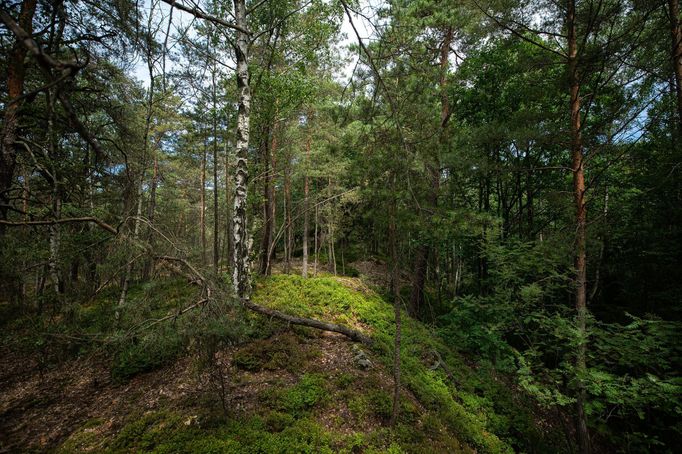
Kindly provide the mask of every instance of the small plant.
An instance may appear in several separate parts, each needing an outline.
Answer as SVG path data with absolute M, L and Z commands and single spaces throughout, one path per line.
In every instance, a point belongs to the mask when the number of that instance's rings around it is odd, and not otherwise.
M 140 339 L 134 338 L 127 342 L 119 353 L 115 357 L 111 370 L 112 378 L 119 382 L 125 381 L 137 374 L 149 371 L 170 363 L 184 350 L 185 340 L 171 326 L 164 329 L 149 333 Z

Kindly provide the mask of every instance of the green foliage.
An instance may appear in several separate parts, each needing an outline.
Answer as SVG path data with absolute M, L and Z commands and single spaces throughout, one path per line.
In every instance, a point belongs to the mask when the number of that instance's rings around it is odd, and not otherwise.
M 297 337 L 290 333 L 286 333 L 270 339 L 252 341 L 247 345 L 236 352 L 231 363 L 241 369 L 250 371 L 273 370 L 284 369 L 294 372 L 299 371 L 304 364 L 306 360 L 315 356 L 316 352 L 307 349 L 297 341 Z
M 392 413 L 392 395 L 383 389 L 372 389 L 362 390 L 349 399 L 348 406 L 349 410 L 358 421 L 365 421 L 369 415 L 373 415 L 385 421 L 389 419 Z
M 375 344 L 374 351 L 388 368 L 392 366 L 392 340 L 395 327 L 393 321 L 393 308 L 370 290 L 363 287 L 357 280 L 351 281 L 326 277 L 305 279 L 292 275 L 276 275 L 258 283 L 253 299 L 270 306 L 290 313 L 340 322 L 355 326 L 360 323 L 370 326 Z M 445 421 L 446 427 L 462 440 L 476 447 L 483 452 L 508 452 L 511 448 L 486 429 L 485 419 L 468 412 L 459 401 L 458 392 L 442 371 L 430 370 L 431 363 L 425 363 L 423 359 L 434 351 L 440 351 L 450 370 L 456 370 L 459 376 L 455 378 L 459 385 L 466 387 L 471 377 L 467 375 L 468 368 L 443 343 L 437 336 L 420 323 L 404 315 L 403 342 L 407 347 L 402 350 L 403 383 L 416 397 L 424 405 Z M 364 418 L 370 411 L 384 418 L 390 415 L 392 399 L 386 392 L 374 390 L 350 399 L 349 405 L 357 417 Z M 349 286 L 361 286 L 354 291 Z
M 146 372 L 168 364 L 175 360 L 183 350 L 186 344 L 185 339 L 172 327 L 166 327 L 162 329 L 153 331 L 140 338 L 135 338 L 130 342 L 125 344 L 123 348 L 114 358 L 111 370 L 112 377 L 115 381 L 122 382 L 142 372 Z
M 269 390 L 263 397 L 265 402 L 276 410 L 292 415 L 298 418 L 304 416 L 314 407 L 324 402 L 327 395 L 324 377 L 314 374 L 304 374 L 298 383 L 289 388 Z
M 206 453 L 241 453 L 245 452 L 262 453 L 332 453 L 333 437 L 313 421 L 306 419 L 300 419 L 292 422 L 282 429 L 278 428 L 274 433 L 269 431 L 268 424 L 260 418 L 254 417 L 241 420 L 231 420 L 219 427 L 210 429 L 187 425 L 184 417 L 176 413 L 158 412 L 145 415 L 128 423 L 113 441 L 107 451 L 112 453 L 123 452 L 181 453 L 189 452 Z
M 490 289 L 486 295 L 457 297 L 453 302 L 451 311 L 441 318 L 441 333 L 450 343 L 477 355 L 482 363 L 490 362 L 496 369 L 515 373 L 520 387 L 544 408 L 572 408 L 576 378 L 581 380 L 589 396 L 585 409 L 592 424 L 603 438 L 615 443 L 622 439 L 625 431 L 632 446 L 652 447 L 678 437 L 680 427 L 667 423 L 680 417 L 680 384 L 674 372 L 682 358 L 678 342 L 680 323 L 630 316 L 629 324 L 599 323 L 590 318 L 589 332 L 588 369 L 583 377 L 575 377 L 574 354 L 581 339 L 571 312 L 560 300 L 561 293 L 569 281 L 569 271 L 561 256 L 562 248 L 550 240 L 545 243 L 487 242 L 484 250 L 488 261 Z M 487 421 L 500 434 L 522 430 L 531 441 L 537 432 L 527 422 L 508 414 L 501 420 L 497 414 Z M 467 399 L 464 403 L 473 411 L 480 403 Z M 620 421 L 619 426 L 613 426 L 614 417 Z

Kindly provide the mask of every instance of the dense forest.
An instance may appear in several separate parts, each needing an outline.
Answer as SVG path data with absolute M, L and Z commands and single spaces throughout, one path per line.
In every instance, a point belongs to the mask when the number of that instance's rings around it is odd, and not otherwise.
M 682 19 L 679 0 L 1 0 L 0 19 L 0 452 L 187 452 L 282 453 L 317 452 L 614 453 L 679 452 L 682 429 Z

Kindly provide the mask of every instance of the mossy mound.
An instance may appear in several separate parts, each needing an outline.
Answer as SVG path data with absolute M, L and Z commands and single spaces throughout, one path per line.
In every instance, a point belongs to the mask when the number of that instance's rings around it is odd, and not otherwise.
M 491 432 L 492 426 L 491 422 L 499 419 L 495 413 L 469 392 L 459 389 L 463 385 L 474 390 L 476 378 L 468 366 L 456 355 L 426 326 L 404 314 L 402 331 L 403 347 L 401 352 L 403 384 L 427 410 L 427 421 L 440 420 L 442 430 L 452 433 L 455 437 L 480 452 L 512 452 L 511 447 Z M 393 307 L 355 278 L 335 277 L 304 278 L 292 275 L 276 275 L 257 283 L 253 300 L 288 313 L 332 321 L 368 331 L 374 341 L 373 352 L 387 368 L 391 368 L 393 353 L 392 347 L 395 328 Z M 432 370 L 434 356 L 441 358 L 447 371 L 441 367 L 437 370 Z
M 232 394 L 234 398 L 226 412 L 219 409 L 218 398 L 207 391 L 200 401 L 167 403 L 143 413 L 125 418 L 122 427 L 113 428 L 89 422 L 72 434 L 60 448 L 60 452 L 191 452 L 222 453 L 427 452 L 506 453 L 548 447 L 547 436 L 538 431 L 528 410 L 520 407 L 513 393 L 489 371 L 471 366 L 427 326 L 404 315 L 403 319 L 402 390 L 398 423 L 391 429 L 388 424 L 392 410 L 391 369 L 393 358 L 394 315 L 392 306 L 356 278 L 326 276 L 306 279 L 291 275 L 276 275 L 257 282 L 253 298 L 256 302 L 291 314 L 341 323 L 363 331 L 373 339 L 373 346 L 366 351 L 374 366 L 367 370 L 355 366 L 353 343 L 340 335 L 288 326 L 250 313 L 251 336 L 257 337 L 222 352 Z

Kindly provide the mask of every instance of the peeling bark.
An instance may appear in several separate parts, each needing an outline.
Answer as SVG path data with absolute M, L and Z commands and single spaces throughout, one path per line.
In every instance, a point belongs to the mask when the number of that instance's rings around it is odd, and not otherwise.
M 234 206 L 233 215 L 233 245 L 234 249 L 233 268 L 233 285 L 235 293 L 240 297 L 245 297 L 250 293 L 249 272 L 249 252 L 247 222 L 247 190 L 248 176 L 247 157 L 249 144 L 251 95 L 249 81 L 248 57 L 249 47 L 249 39 L 245 30 L 247 25 L 245 0 L 234 0 L 236 24 L 240 29 L 236 34 L 236 43 L 235 48 L 237 64 L 238 109 L 236 133 L 236 161 Z

